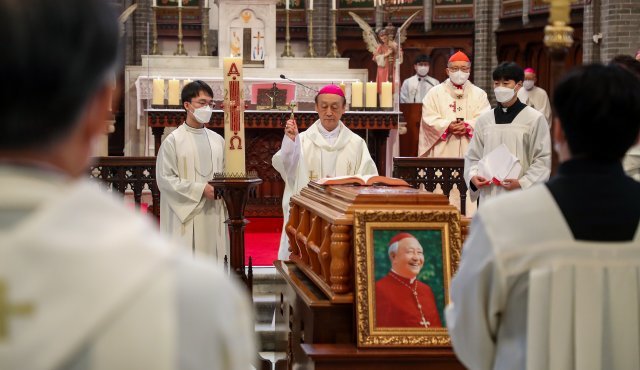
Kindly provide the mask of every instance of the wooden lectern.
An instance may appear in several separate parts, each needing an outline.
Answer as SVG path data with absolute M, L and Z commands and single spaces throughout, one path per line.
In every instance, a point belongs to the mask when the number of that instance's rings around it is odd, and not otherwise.
M 356 304 L 359 298 L 354 289 L 355 273 L 354 236 L 359 230 L 355 217 L 362 212 L 371 211 L 456 211 L 456 234 L 460 238 L 459 214 L 445 196 L 407 187 L 363 186 L 324 186 L 311 182 L 300 194 L 292 197 L 290 216 L 286 229 L 290 244 L 290 261 L 275 261 L 276 270 L 283 276 L 287 284 L 280 298 L 280 303 L 276 313 L 278 325 L 287 325 L 290 330 L 287 352 L 288 368 L 333 369 L 463 369 L 450 347 L 374 348 L 359 348 L 357 344 L 357 325 Z M 453 258 L 459 260 L 459 255 Z

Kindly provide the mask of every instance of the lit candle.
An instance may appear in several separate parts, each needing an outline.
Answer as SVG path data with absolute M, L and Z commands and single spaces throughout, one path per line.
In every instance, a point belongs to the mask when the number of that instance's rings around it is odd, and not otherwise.
M 358 81 L 351 83 L 351 107 L 354 108 L 361 108 L 363 105 L 363 83 L 359 81 Z
M 164 105 L 164 79 L 154 79 L 153 81 L 152 96 L 152 105 Z
M 367 82 L 366 85 L 366 99 L 365 103 L 366 108 L 376 108 L 377 106 L 377 83 L 375 82 Z
M 182 0 L 178 0 L 178 8 L 182 8 Z
M 244 107 L 242 57 L 230 57 L 223 59 L 224 97 L 224 114 L 225 160 L 225 171 L 228 175 L 233 174 L 245 174 L 245 149 L 246 145 L 244 131 Z
M 174 106 L 178 106 L 180 103 L 180 95 L 179 80 L 175 79 L 172 79 L 168 81 L 168 105 Z
M 340 84 L 339 85 L 339 86 L 341 89 L 344 95 L 345 93 L 346 95 L 346 86 L 344 82 L 342 80 Z
M 381 108 L 391 108 L 392 106 L 392 83 L 390 82 L 382 82 L 381 89 L 381 95 L 380 104 Z
M 309 0 L 309 10 L 313 10 L 313 0 Z
M 193 82 L 193 81 L 189 79 L 185 79 L 183 82 L 183 87 L 192 82 Z
M 285 0 L 285 4 L 286 10 L 287 10 L 291 9 L 288 7 L 290 7 L 289 0 Z
M 336 10 L 336 0 L 332 0 L 332 10 Z
M 209 6 L 209 0 L 204 0 L 204 8 L 208 8 Z
M 157 0 L 153 0 L 152 6 L 155 7 L 157 7 Z

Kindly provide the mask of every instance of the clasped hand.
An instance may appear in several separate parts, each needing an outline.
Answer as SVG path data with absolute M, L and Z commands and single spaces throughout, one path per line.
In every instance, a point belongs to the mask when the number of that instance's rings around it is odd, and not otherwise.
M 462 136 L 466 135 L 467 131 L 464 122 L 460 122 L 456 121 L 451 121 L 450 125 L 448 127 L 449 132 L 454 135 L 458 136 Z

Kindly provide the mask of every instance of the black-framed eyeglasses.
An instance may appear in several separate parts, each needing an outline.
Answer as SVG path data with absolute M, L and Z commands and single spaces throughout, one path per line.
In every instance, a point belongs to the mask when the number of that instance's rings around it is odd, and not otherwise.
M 215 107 L 215 103 L 213 100 L 209 101 L 203 100 L 193 100 L 192 99 L 191 104 L 198 105 L 198 108 L 207 105 L 211 108 L 213 109 Z

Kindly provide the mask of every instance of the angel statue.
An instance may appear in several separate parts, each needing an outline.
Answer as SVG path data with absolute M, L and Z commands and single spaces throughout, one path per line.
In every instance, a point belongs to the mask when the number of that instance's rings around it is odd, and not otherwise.
M 356 14 L 352 12 L 348 12 L 358 24 L 363 31 L 363 37 L 368 49 L 373 55 L 372 59 L 376 63 L 377 67 L 376 80 L 378 93 L 381 93 L 381 86 L 382 82 L 395 81 L 395 60 L 397 57 L 402 64 L 402 53 L 399 45 L 406 40 L 406 31 L 411 22 L 416 18 L 420 11 L 418 10 L 408 18 L 399 29 L 400 39 L 396 43 L 395 36 L 395 28 L 390 24 L 385 28 L 380 29 L 378 32 L 379 42 L 375 33 L 369 24 Z

